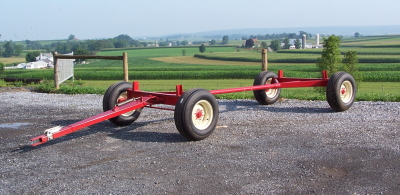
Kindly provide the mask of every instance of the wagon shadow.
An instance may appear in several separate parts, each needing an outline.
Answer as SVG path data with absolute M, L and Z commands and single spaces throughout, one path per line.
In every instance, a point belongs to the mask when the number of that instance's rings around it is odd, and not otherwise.
M 260 105 L 257 101 L 253 100 L 240 100 L 242 104 L 238 105 L 237 103 L 231 102 L 218 102 L 218 104 L 220 108 L 220 113 L 223 113 L 233 111 L 239 111 L 243 110 L 247 111 L 252 110 L 259 110 L 271 112 L 282 113 L 331 113 L 335 112 L 329 107 L 324 108 L 312 107 L 277 107 L 273 105 L 280 104 L 282 103 L 277 103 L 270 105 Z
M 142 122 L 136 122 L 128 126 L 123 127 L 119 127 L 115 125 L 108 121 L 104 121 L 85 128 L 83 129 L 53 140 L 51 140 L 41 145 L 34 147 L 28 145 L 22 146 L 16 149 L 11 151 L 12 152 L 24 153 L 27 152 L 45 147 L 48 147 L 53 145 L 87 136 L 92 134 L 101 132 L 110 134 L 106 135 L 117 139 L 125 140 L 143 142 L 162 142 L 169 143 L 184 142 L 188 141 L 178 133 L 148 132 L 135 132 L 136 129 L 146 126 L 151 123 L 160 122 L 171 120 L 171 118 L 166 118 L 168 119 L 164 119 Z M 66 126 L 77 122 L 81 120 L 60 120 L 51 122 L 52 125 L 57 126 Z

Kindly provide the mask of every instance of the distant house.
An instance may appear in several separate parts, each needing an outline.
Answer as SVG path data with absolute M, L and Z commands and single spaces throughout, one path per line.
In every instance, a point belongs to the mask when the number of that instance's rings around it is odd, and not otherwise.
M 36 57 L 37 62 L 30 62 L 26 64 L 25 69 L 39 69 L 48 68 L 52 68 L 54 67 L 53 63 L 54 59 L 52 54 L 50 53 L 40 53 L 40 55 Z
M 48 63 L 43 60 L 41 60 L 34 62 L 30 62 L 26 64 L 25 69 L 38 69 L 47 68 L 48 64 Z M 52 62 L 51 63 L 52 65 Z
M 40 55 L 36 57 L 36 61 L 34 62 L 25 63 L 21 63 L 15 66 L 8 67 L 4 67 L 4 69 L 35 69 L 50 68 L 54 68 L 54 63 L 53 65 L 54 59 L 54 58 L 52 54 L 50 53 L 40 53 Z M 64 55 L 73 55 L 73 52 L 69 53 Z
M 52 53 L 40 53 L 40 55 L 36 57 L 36 61 L 47 59 L 51 60 L 53 63 L 54 59 Z
M 26 65 L 26 63 L 21 63 L 15 66 L 5 67 L 3 68 L 5 69 L 24 69 L 24 68 Z

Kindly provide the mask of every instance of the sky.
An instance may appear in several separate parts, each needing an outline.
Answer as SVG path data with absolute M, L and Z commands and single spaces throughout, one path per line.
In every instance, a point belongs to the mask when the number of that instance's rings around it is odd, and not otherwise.
M 0 0 L 0 41 L 9 40 L 17 41 L 24 40 L 44 40 L 67 39 L 71 34 L 80 39 L 91 39 L 112 38 L 122 34 L 126 34 L 132 37 L 150 37 L 186 33 L 194 33 L 207 31 L 237 29 L 254 28 L 316 27 L 321 26 L 366 26 L 389 25 L 400 25 L 400 0 L 392 0 L 369 1 L 361 0 L 245 0 L 111 0 L 71 0 L 67 1 L 53 0 L 18 0 L 12 1 Z

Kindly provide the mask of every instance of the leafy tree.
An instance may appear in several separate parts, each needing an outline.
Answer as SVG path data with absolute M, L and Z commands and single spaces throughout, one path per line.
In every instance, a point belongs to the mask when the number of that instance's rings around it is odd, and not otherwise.
M 178 46 L 182 44 L 181 43 L 180 41 L 176 41 L 176 45 Z
M 0 75 L 4 74 L 4 65 L 1 61 L 0 64 Z
M 261 45 L 263 49 L 267 49 L 268 46 L 266 42 L 264 40 L 263 42 L 262 40 Z
M 66 43 L 63 43 L 58 45 L 57 46 L 55 50 L 60 54 L 64 54 L 69 53 L 72 51 L 73 51 L 72 46 L 74 45 Z
M 126 48 L 128 45 L 127 41 L 123 39 L 119 39 L 121 40 L 117 40 L 114 44 L 114 47 L 117 48 Z
M 285 38 L 283 42 L 284 44 L 283 49 L 289 49 L 291 45 L 289 43 L 289 39 L 287 38 Z
M 248 48 L 250 48 L 254 46 L 254 40 L 252 39 L 247 39 L 245 43 L 245 47 Z
M 131 43 L 133 40 L 130 36 L 125 34 L 120 34 L 122 35 L 119 35 L 113 39 L 118 40 L 124 40 L 128 43 Z
M 74 40 L 75 39 L 75 35 L 70 34 L 68 38 L 68 40 Z
M 338 71 L 339 64 L 342 62 L 340 50 L 339 51 L 340 43 L 340 39 L 338 36 L 332 35 L 331 36 L 327 38 L 323 38 L 323 50 L 320 58 L 317 59 L 317 63 L 316 64 L 319 69 L 323 70 L 327 70 L 328 74 L 331 75 Z
M 345 72 L 347 72 L 352 75 L 355 80 L 357 83 L 358 86 L 361 81 L 362 81 L 362 75 L 360 71 L 359 70 L 358 63 L 358 59 L 357 52 L 355 51 L 349 50 L 345 55 L 343 61 L 343 68 Z
M 289 33 L 288 38 L 291 39 L 295 39 L 297 35 L 295 34 L 297 33 Z
M 206 50 L 206 48 L 204 44 L 201 44 L 199 47 L 199 51 L 202 53 L 204 53 Z
M 158 43 L 159 47 L 163 47 L 168 46 L 168 43 L 166 42 L 160 42 Z
M 361 34 L 357 32 L 353 35 L 356 37 L 359 37 L 360 35 Z
M 93 40 L 89 42 L 88 45 L 90 51 L 99 51 L 104 48 L 104 41 L 102 40 Z
M 189 44 L 190 43 L 186 40 L 182 40 L 184 41 L 181 41 L 181 45 L 185 46 Z
M 309 39 L 311 34 L 308 33 L 304 31 L 299 31 L 299 38 L 302 38 L 303 34 L 305 34 L 307 39 Z
M 23 49 L 23 46 L 19 44 L 17 45 L 15 45 L 14 55 L 15 54 L 17 56 L 18 56 L 22 53 Z
M 186 50 L 184 48 L 182 51 L 182 55 L 185 56 L 186 54 Z
M 147 47 L 148 45 L 148 43 L 146 42 L 139 42 L 144 46 L 142 47 Z
M 36 61 L 36 57 L 40 55 L 40 52 L 38 51 L 34 51 L 32 52 L 28 52 L 25 56 L 26 62 L 34 62 Z
M 212 39 L 213 40 L 209 41 L 210 45 L 215 45 L 216 44 L 216 40 Z
M 222 39 L 222 44 L 228 44 L 229 39 L 228 35 L 224 35 Z
M 281 42 L 279 40 L 275 39 L 276 40 L 271 41 L 270 47 L 275 51 L 277 51 L 281 49 Z
M 90 55 L 90 51 L 82 48 L 78 48 L 74 53 L 74 55 Z
M 300 49 L 301 47 L 301 41 L 298 39 L 296 39 L 294 43 L 296 49 Z
M 11 57 L 14 53 L 14 44 L 10 41 L 8 42 L 6 42 L 3 47 L 4 47 L 3 56 L 4 57 Z
M 33 41 L 27 40 L 25 41 L 26 45 L 26 50 L 36 50 L 41 49 L 43 48 L 39 41 Z
M 78 48 L 74 53 L 73 55 L 90 55 L 90 51 L 82 48 Z M 81 63 L 82 61 L 86 61 L 86 59 L 76 59 L 76 63 L 77 62 Z

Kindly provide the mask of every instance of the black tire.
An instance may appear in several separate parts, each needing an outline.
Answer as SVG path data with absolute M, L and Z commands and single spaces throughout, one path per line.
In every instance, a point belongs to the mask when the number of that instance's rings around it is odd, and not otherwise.
M 119 100 L 122 98 L 126 99 L 127 97 L 126 93 L 127 89 L 131 89 L 132 87 L 132 83 L 126 82 L 117 82 L 109 87 L 105 93 L 103 97 L 103 111 L 107 111 L 112 109 L 117 105 Z M 125 126 L 130 124 L 137 120 L 137 119 L 141 113 L 142 109 L 142 108 L 135 110 L 118 116 L 110 119 L 108 120 L 110 121 L 116 125 L 121 126 Z
M 332 109 L 338 112 L 344 111 L 350 108 L 354 102 L 356 95 L 356 86 L 354 78 L 348 73 L 344 72 L 337 72 L 330 77 L 326 88 L 326 95 L 327 101 Z
M 259 103 L 263 105 L 267 105 L 274 104 L 279 98 L 281 90 L 281 87 L 276 89 L 258 90 L 254 90 L 253 93 L 255 98 Z M 278 82 L 272 78 L 276 78 L 279 77 L 274 73 L 269 71 L 264 71 L 260 73 L 259 73 L 255 79 L 253 85 L 253 86 L 270 84 Z
M 218 104 L 213 94 L 212 94 L 207 90 L 199 88 L 195 88 L 187 91 L 180 97 L 176 105 L 174 114 L 175 124 L 180 134 L 186 138 L 191 141 L 198 141 L 206 138 L 211 135 L 215 128 L 218 122 L 219 114 Z

